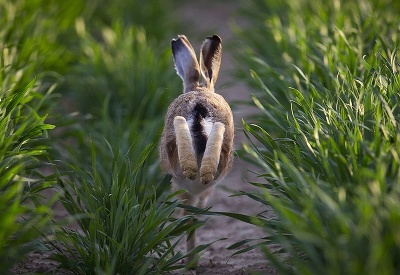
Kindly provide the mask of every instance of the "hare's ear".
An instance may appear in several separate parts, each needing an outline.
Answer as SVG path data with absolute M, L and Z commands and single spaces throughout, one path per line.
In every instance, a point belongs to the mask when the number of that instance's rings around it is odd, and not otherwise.
M 185 35 L 179 35 L 178 39 L 174 39 L 171 41 L 171 45 L 174 59 L 175 67 L 178 75 L 182 78 L 184 86 L 184 93 L 191 91 L 199 85 L 199 80 L 200 76 L 199 67 L 194 50 L 192 46 L 188 40 Z
M 212 35 L 214 36 L 207 37 L 201 47 L 200 58 L 200 66 L 203 77 L 206 82 L 206 86 L 212 90 L 216 81 L 218 77 L 219 70 L 221 62 L 222 50 L 222 42 L 221 38 L 217 35 Z

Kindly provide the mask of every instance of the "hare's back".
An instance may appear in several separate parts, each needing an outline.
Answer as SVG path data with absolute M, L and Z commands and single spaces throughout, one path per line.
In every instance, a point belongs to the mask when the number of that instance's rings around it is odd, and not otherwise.
M 233 122 L 232 113 L 229 105 L 221 95 L 211 92 L 195 91 L 191 91 L 181 95 L 173 101 L 169 107 L 167 115 L 167 120 L 171 120 L 166 122 L 167 124 L 171 123 L 172 125 L 174 117 L 181 116 L 188 120 L 192 119 L 196 116 L 201 116 L 210 120 L 213 122 L 219 122 L 223 123 L 227 128 L 231 127 Z

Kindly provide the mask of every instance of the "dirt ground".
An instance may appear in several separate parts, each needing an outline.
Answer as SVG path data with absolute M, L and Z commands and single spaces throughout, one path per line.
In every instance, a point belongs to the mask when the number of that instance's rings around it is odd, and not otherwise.
M 198 230 L 199 243 L 208 243 L 223 238 L 227 240 L 218 241 L 209 247 L 202 255 L 199 263 L 200 267 L 196 270 L 186 272 L 186 274 L 228 274 L 232 275 L 245 274 L 276 274 L 275 270 L 265 259 L 261 252 L 253 250 L 243 254 L 231 256 L 235 252 L 226 248 L 239 240 L 262 237 L 264 233 L 258 228 L 230 218 L 213 216 L 208 218 L 207 223 Z M 234 20 L 236 25 L 246 24 L 236 19 L 238 5 L 236 1 L 214 1 L 181 1 L 182 5 L 175 11 L 178 19 L 188 21 L 191 31 L 184 33 L 192 43 L 197 52 L 205 35 L 218 34 L 223 38 L 223 46 L 235 43 L 230 25 Z M 249 190 L 250 186 L 247 182 L 253 176 L 248 171 L 250 167 L 236 157 L 233 170 L 216 189 L 213 195 L 209 198 L 208 205 L 212 207 L 212 211 L 224 211 L 248 214 L 257 214 L 264 210 L 259 204 L 246 197 L 229 197 L 231 193 L 227 189 L 236 191 L 241 190 Z M 223 56 L 219 79 L 216 86 L 218 92 L 224 96 L 228 102 L 249 98 L 250 91 L 246 86 L 232 79 L 231 74 L 234 65 L 233 58 L 228 52 L 223 50 Z M 56 263 L 47 259 L 47 255 L 32 253 L 25 262 L 16 266 L 13 271 L 17 274 L 50 273 L 56 269 Z M 235 124 L 235 147 L 240 148 L 244 138 L 242 132 L 241 119 L 250 113 L 249 109 L 239 108 L 234 108 Z M 60 208 L 58 216 L 63 215 Z

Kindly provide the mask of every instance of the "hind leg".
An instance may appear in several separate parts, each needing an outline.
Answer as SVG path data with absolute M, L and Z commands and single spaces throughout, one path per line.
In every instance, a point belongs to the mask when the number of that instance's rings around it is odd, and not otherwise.
M 196 240 L 196 231 L 194 228 L 186 237 L 186 253 L 188 253 L 195 248 L 197 243 Z M 198 203 L 198 197 L 190 194 L 186 192 L 180 195 L 180 199 L 182 199 L 184 204 L 187 205 L 192 206 L 196 206 Z M 186 263 L 189 267 L 193 267 L 197 266 L 199 256 L 195 254 L 196 255 L 191 255 L 186 258 Z M 186 210 L 187 209 L 182 209 L 182 215 L 184 216 L 191 215 L 192 213 Z M 194 217 L 193 219 L 188 222 L 190 223 L 195 222 L 196 218 Z
M 202 184 L 207 184 L 213 180 L 217 170 L 220 158 L 221 151 L 225 129 L 224 123 L 216 122 L 213 126 L 207 141 L 206 147 L 201 164 L 200 171 L 200 179 Z
M 196 199 L 192 199 L 192 202 L 194 206 L 201 209 L 205 207 L 206 205 L 207 200 L 210 194 L 214 191 L 214 187 L 211 187 L 206 190 L 198 196 L 196 196 Z M 198 229 L 194 229 L 196 230 L 193 230 L 191 235 L 187 237 L 187 244 L 186 242 L 187 248 L 187 252 L 188 252 L 195 248 L 197 244 L 197 238 L 196 234 Z M 197 255 L 192 255 L 187 258 L 187 264 L 191 267 L 196 267 L 200 258 L 200 255 L 196 254 Z
M 213 186 L 209 188 L 208 188 L 199 195 L 198 200 L 196 203 L 196 207 L 199 208 L 205 208 L 208 198 L 213 192 L 214 190 L 214 186 Z
M 187 122 L 185 118 L 181 116 L 176 116 L 174 119 L 174 129 L 175 133 L 178 152 L 179 163 L 184 174 L 188 179 L 194 180 L 196 176 L 197 170 L 197 163 L 194 150 L 191 136 L 189 128 Z

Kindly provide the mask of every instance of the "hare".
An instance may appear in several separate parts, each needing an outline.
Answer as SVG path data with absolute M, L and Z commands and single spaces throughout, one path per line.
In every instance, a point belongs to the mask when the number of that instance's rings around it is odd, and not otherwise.
M 176 188 L 182 188 L 187 191 L 183 196 L 186 204 L 203 208 L 207 198 L 211 193 L 214 185 L 223 179 L 232 168 L 233 156 L 234 123 L 231 108 L 222 96 L 214 92 L 214 85 L 217 79 L 221 62 L 222 46 L 221 38 L 216 35 L 207 37 L 201 47 L 200 56 L 200 67 L 193 48 L 185 35 L 179 35 L 177 39 L 173 39 L 171 43 L 176 70 L 183 82 L 183 93 L 170 104 L 165 119 L 165 123 L 160 144 L 160 160 L 163 171 L 172 175 L 172 182 Z M 194 233 L 187 239 L 187 253 L 196 247 L 196 237 Z M 188 262 L 197 265 L 196 261 L 191 257 Z M 200 86 L 200 71 L 203 79 Z

